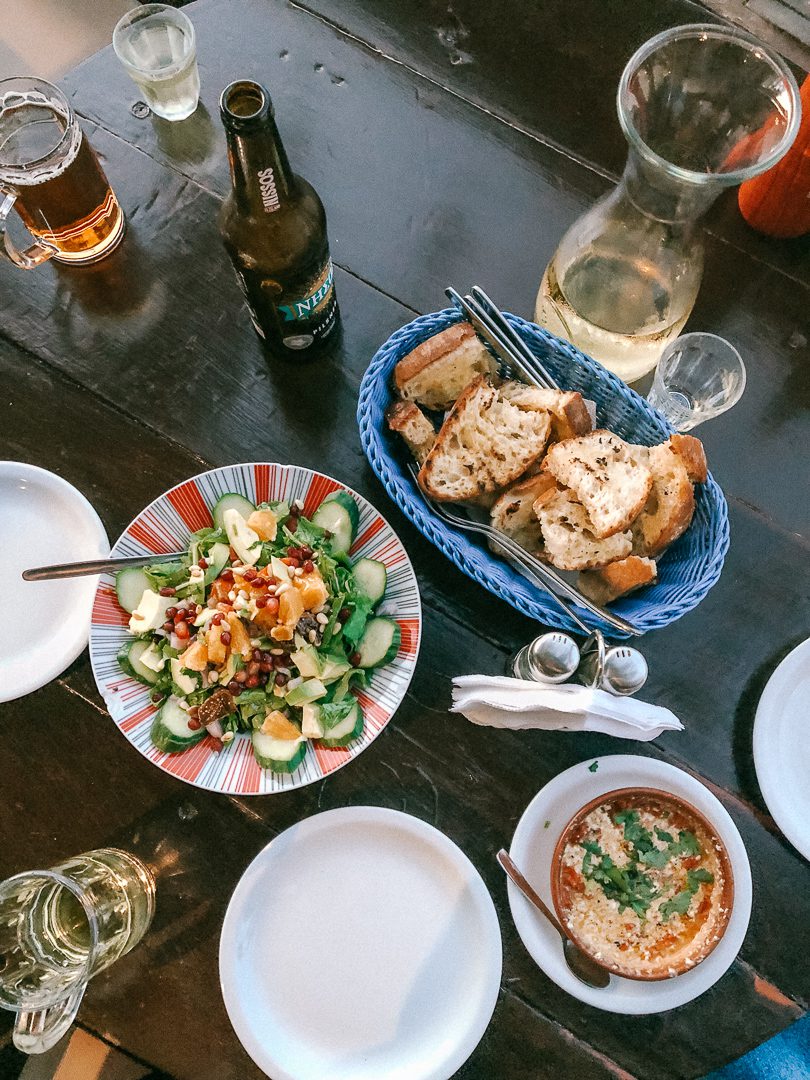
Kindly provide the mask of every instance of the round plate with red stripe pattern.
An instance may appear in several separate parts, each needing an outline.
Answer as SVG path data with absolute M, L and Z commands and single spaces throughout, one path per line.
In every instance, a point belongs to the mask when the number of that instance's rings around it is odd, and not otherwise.
M 132 744 L 156 766 L 197 787 L 235 795 L 268 794 L 300 787 L 324 778 L 360 754 L 384 728 L 406 693 L 416 662 L 421 634 L 421 607 L 416 577 L 404 547 L 386 520 L 362 496 L 328 476 L 299 467 L 264 462 L 229 466 L 205 472 L 177 486 L 153 501 L 127 528 L 112 548 L 111 557 L 170 552 L 185 548 L 191 532 L 212 525 L 211 508 L 224 493 L 240 493 L 253 502 L 301 499 L 306 517 L 311 515 L 330 492 L 344 488 L 357 502 L 360 512 L 358 533 L 350 553 L 353 560 L 366 557 L 384 562 L 388 572 L 388 586 L 379 610 L 399 623 L 402 643 L 394 661 L 372 672 L 367 686 L 356 694 L 366 719 L 362 735 L 346 748 L 326 749 L 313 745 L 294 774 L 276 774 L 261 768 L 255 760 L 248 735 L 240 734 L 225 750 L 215 750 L 215 740 L 207 738 L 182 754 L 164 754 L 151 743 L 150 730 L 157 706 L 150 699 L 149 688 L 124 675 L 115 658 L 128 636 L 128 615 L 117 602 L 112 574 L 101 575 L 93 608 L 90 641 L 91 662 L 97 686 L 114 721 Z

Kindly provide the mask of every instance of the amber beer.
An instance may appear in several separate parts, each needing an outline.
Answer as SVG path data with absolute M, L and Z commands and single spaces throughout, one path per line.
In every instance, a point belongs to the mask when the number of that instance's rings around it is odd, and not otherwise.
M 112 251 L 123 236 L 124 215 L 91 146 L 82 132 L 68 103 L 58 89 L 41 80 L 16 78 L 0 81 L 0 185 L 9 195 L 0 213 L 0 228 L 5 232 L 5 218 L 12 205 L 36 242 L 25 251 L 19 251 L 5 233 L 5 253 L 25 269 L 52 257 L 60 262 L 81 264 L 96 261 Z
M 332 338 L 339 319 L 323 204 L 311 184 L 292 172 L 277 129 L 270 94 L 258 83 L 245 80 L 233 83 L 224 90 L 220 102 L 222 120 L 226 130 L 232 186 L 220 215 L 220 232 L 233 264 L 255 328 L 273 355 L 302 358 L 319 354 Z

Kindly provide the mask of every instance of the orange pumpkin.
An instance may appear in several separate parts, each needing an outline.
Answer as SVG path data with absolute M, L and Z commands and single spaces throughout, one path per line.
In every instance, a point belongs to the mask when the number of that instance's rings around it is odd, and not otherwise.
M 810 75 L 801 87 L 802 119 L 796 139 L 787 154 L 770 170 L 743 183 L 739 189 L 738 200 L 741 213 L 750 226 L 767 235 L 782 238 L 796 238 L 810 231 Z

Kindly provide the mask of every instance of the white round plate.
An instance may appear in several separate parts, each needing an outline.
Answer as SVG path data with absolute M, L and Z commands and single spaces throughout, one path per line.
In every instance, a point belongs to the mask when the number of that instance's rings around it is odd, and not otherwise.
M 0 701 L 13 700 L 36 690 L 62 673 L 79 655 L 88 642 L 91 610 L 98 578 L 90 577 L 38 582 L 23 582 L 21 572 L 34 566 L 107 557 L 109 546 L 104 527 L 94 508 L 80 492 L 61 477 L 38 467 L 20 462 L 0 461 L 0 548 L 3 552 L 2 582 L 6 631 L 0 638 Z
M 373 670 L 363 691 L 354 691 L 366 718 L 363 733 L 346 748 L 312 747 L 293 774 L 274 773 L 257 765 L 248 734 L 240 733 L 224 751 L 215 739 L 206 738 L 183 753 L 167 754 L 155 748 L 149 735 L 157 705 L 151 700 L 149 688 L 122 673 L 116 657 L 122 645 L 131 639 L 127 629 L 129 616 L 118 604 L 112 574 L 102 575 L 93 606 L 90 651 L 94 677 L 111 717 L 133 745 L 156 766 L 197 787 L 237 795 L 269 794 L 297 788 L 324 778 L 358 756 L 382 731 L 404 697 L 416 664 L 421 632 L 421 605 L 416 577 L 406 551 L 388 522 L 360 495 L 326 475 L 300 467 L 269 463 L 249 463 L 218 468 L 191 478 L 158 497 L 132 521 L 113 547 L 112 554 L 122 556 L 178 551 L 187 547 L 190 532 L 212 526 L 211 509 L 224 493 L 239 493 L 255 503 L 274 500 L 301 500 L 309 517 L 331 491 L 345 489 L 356 501 L 360 511 L 358 533 L 350 552 L 352 560 L 366 557 L 384 562 L 388 575 L 387 590 L 378 610 L 398 622 L 402 638 L 397 656 L 389 663 Z
M 708 990 L 725 972 L 739 952 L 749 923 L 752 895 L 750 865 L 740 834 L 724 807 L 704 785 L 680 769 L 659 760 L 633 755 L 616 755 L 594 759 L 598 766 L 592 773 L 593 760 L 578 764 L 555 777 L 536 795 L 520 819 L 510 849 L 511 856 L 540 895 L 553 910 L 550 883 L 551 858 L 558 839 L 569 820 L 585 803 L 610 791 L 626 787 L 652 787 L 685 798 L 711 822 L 727 848 L 732 867 L 735 891 L 732 913 L 725 934 L 711 954 L 694 969 L 665 981 L 635 981 L 612 975 L 608 988 L 590 988 L 573 976 L 565 963 L 560 936 L 528 902 L 512 883 L 508 883 L 509 902 L 515 924 L 527 950 L 544 972 L 560 987 L 587 1004 L 611 1012 L 633 1015 L 661 1012 L 683 1005 Z
M 344 807 L 312 816 L 281 833 L 254 859 L 237 885 L 225 915 L 219 953 L 221 986 L 226 1008 L 238 1038 L 256 1064 L 276 1080 L 449 1080 L 470 1055 L 488 1026 L 498 996 L 502 964 L 501 936 L 493 903 L 481 877 L 465 855 L 449 838 L 425 822 L 401 812 L 379 807 Z
M 807 703 L 810 698 L 810 638 L 798 646 L 782 660 L 769 679 L 758 704 L 753 733 L 753 753 L 758 781 L 768 809 L 785 836 L 805 858 L 810 859 L 810 743 L 808 723 Z

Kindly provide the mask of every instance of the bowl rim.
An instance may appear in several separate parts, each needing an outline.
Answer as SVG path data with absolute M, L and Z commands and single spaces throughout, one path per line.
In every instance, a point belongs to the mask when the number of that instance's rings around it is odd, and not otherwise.
M 664 981 L 693 970 L 711 954 L 723 938 L 730 922 L 735 896 L 734 876 L 730 857 L 725 844 L 716 828 L 701 811 L 685 798 L 660 788 L 644 787 L 623 787 L 608 791 L 590 800 L 577 810 L 563 827 L 554 848 L 550 863 L 550 889 L 555 912 L 566 933 L 578 948 L 597 964 L 613 974 L 636 981 Z M 563 852 L 573 828 L 595 808 L 618 797 L 657 799 L 661 802 L 673 804 L 693 817 L 703 828 L 711 839 L 723 868 L 724 880 L 723 890 L 720 898 L 721 918 L 718 932 L 695 954 L 689 954 L 676 964 L 671 964 L 662 973 L 646 974 L 630 973 L 622 966 L 597 959 L 591 950 L 566 923 L 566 912 L 561 899 L 560 870 Z

